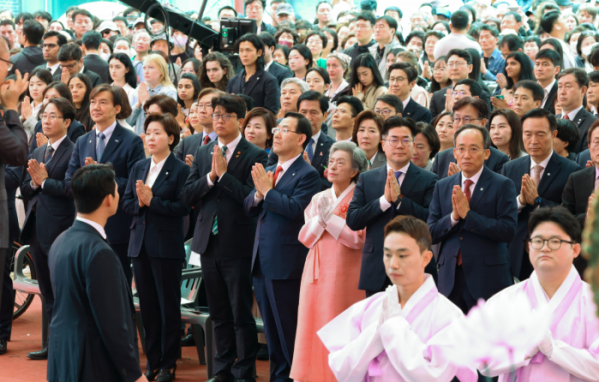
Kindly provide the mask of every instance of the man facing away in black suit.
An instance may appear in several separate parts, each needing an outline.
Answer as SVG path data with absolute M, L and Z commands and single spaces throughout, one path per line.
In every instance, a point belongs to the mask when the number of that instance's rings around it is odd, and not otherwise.
M 83 59 L 83 65 L 93 72 L 99 75 L 103 83 L 109 84 L 113 81 L 110 76 L 108 63 L 100 57 L 99 53 L 98 53 L 102 39 L 102 35 L 96 31 L 88 31 L 83 36 L 82 40 L 86 53 L 85 57 Z
M 416 122 L 421 122 L 431 123 L 431 112 L 419 104 L 410 97 L 410 94 L 413 88 L 416 84 L 418 73 L 415 67 L 408 63 L 403 62 L 392 64 L 389 68 L 389 93 L 398 97 L 403 104 L 402 116 L 411 118 Z
M 383 140 L 382 144 L 387 160 L 387 165 L 361 174 L 347 213 L 347 225 L 354 231 L 366 229 L 366 239 L 363 249 L 359 288 L 365 290 L 368 297 L 383 290 L 391 284 L 383 264 L 384 226 L 398 215 L 412 215 L 424 221 L 428 218 L 428 208 L 433 196 L 433 192 L 438 178 L 434 173 L 422 169 L 411 163 L 414 147 L 414 138 L 417 133 L 415 123 L 409 119 L 395 116 L 390 118 L 384 123 L 382 131 Z M 427 273 L 436 275 L 434 259 L 427 269 Z
M 131 290 L 122 270 L 121 262 L 106 241 L 107 237 L 104 228 L 108 219 L 116 213 L 119 205 L 119 186 L 115 180 L 115 175 L 110 165 L 88 165 L 76 171 L 70 183 L 78 212 L 75 224 L 56 239 L 49 252 L 49 270 L 55 297 L 55 318 L 50 325 L 50 340 L 47 379 L 51 382 L 105 381 L 148 382 L 140 368 L 132 295 Z
M 54 98 L 48 102 L 41 117 L 44 134 L 48 137 L 48 143 L 36 149 L 30 156 L 26 175 L 21 186 L 22 195 L 29 199 L 25 223 L 21 237 L 21 242 L 29 242 L 31 255 L 34 262 L 37 278 L 42 295 L 47 321 L 51 324 L 54 301 L 48 266 L 48 253 L 52 244 L 58 235 L 71 226 L 75 218 L 76 212 L 72 197 L 65 190 L 63 183 L 74 146 L 67 136 L 67 130 L 75 115 L 75 110 L 71 103 L 63 98 Z M 36 360 L 47 359 L 47 339 L 43 338 L 43 351 L 29 353 L 28 358 Z
M 251 172 L 252 166 L 258 163 L 266 165 L 267 155 L 265 151 L 247 141 L 240 132 L 239 126 L 246 113 L 245 103 L 241 97 L 227 94 L 212 98 L 214 125 L 218 140 L 199 148 L 193 160 L 191 172 L 183 191 L 183 202 L 199 210 L 193 238 L 192 251 L 200 254 L 210 316 L 214 323 L 216 350 L 214 358 L 214 382 L 239 381 L 254 381 L 253 370 L 258 350 L 257 333 L 252 311 L 252 281 L 251 270 L 252 252 L 257 221 L 256 217 L 246 217 L 244 210 L 244 201 L 254 188 Z
M 578 68 L 570 68 L 559 73 L 557 77 L 558 81 L 557 99 L 562 109 L 562 114 L 556 117 L 570 120 L 577 126 L 580 132 L 580 139 L 577 145 L 572 151 L 578 153 L 588 148 L 587 133 L 589 128 L 598 118 L 586 110 L 583 104 L 584 97 L 589 83 L 589 78 L 585 70 Z

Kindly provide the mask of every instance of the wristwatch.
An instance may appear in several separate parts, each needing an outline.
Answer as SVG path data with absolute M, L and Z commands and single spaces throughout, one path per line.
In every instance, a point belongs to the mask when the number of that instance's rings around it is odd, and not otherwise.
M 541 202 L 542 202 L 542 198 L 539 196 L 535 199 L 534 203 L 535 201 L 535 204 L 540 206 Z

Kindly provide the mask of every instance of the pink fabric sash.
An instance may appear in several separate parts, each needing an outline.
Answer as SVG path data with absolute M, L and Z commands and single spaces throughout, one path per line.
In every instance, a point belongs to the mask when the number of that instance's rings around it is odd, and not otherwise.
M 438 290 L 435 288 L 433 288 L 416 304 L 406 317 L 406 320 L 411 326 L 413 322 L 424 310 L 438 295 Z M 382 359 L 386 356 L 386 352 L 384 351 L 379 355 L 373 359 L 369 365 L 367 375 L 364 382 L 369 382 L 371 377 L 382 376 L 382 370 L 380 366 Z
M 583 285 L 579 275 L 576 273 L 576 277 L 572 285 L 569 290 L 553 313 L 552 316 L 550 329 L 552 333 L 555 333 L 557 326 L 573 302 L 576 296 L 580 291 Z M 529 278 L 524 287 L 530 302 L 533 309 L 537 309 L 538 303 L 532 282 Z M 546 360 L 546 356 L 540 351 L 530 360 L 530 364 L 541 364 Z M 523 368 L 518 369 L 517 381 L 520 381 L 520 373 Z

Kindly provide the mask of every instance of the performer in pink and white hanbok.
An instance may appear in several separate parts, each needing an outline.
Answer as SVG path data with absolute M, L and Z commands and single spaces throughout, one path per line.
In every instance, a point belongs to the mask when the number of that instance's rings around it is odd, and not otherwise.
M 494 359 L 487 363 L 486 368 L 481 368 L 481 373 L 490 376 L 501 376 L 499 381 L 511 382 L 510 373 L 515 376 L 518 382 L 532 382 L 541 381 L 562 382 L 599 381 L 599 320 L 596 315 L 597 309 L 590 286 L 582 280 L 573 265 L 573 259 L 580 255 L 581 229 L 577 219 L 563 207 L 540 208 L 532 214 L 528 223 L 530 235 L 529 245 L 529 255 L 534 271 L 529 279 L 503 290 L 487 301 L 487 305 L 493 306 L 501 297 L 523 295 L 527 298 L 533 309 L 546 309 L 552 314 L 550 328 L 545 337 L 528 355 L 515 359 L 507 355 L 502 359 Z M 503 302 L 511 299 L 501 298 Z
M 451 322 L 463 316 L 461 310 L 438 292 L 432 277 L 423 271 L 432 258 L 430 233 L 426 223 L 411 216 L 398 216 L 385 226 L 384 256 L 383 260 L 387 273 L 393 284 L 387 290 L 355 304 L 333 320 L 317 333 L 330 353 L 329 365 L 339 382 L 388 382 L 403 381 L 438 382 L 451 381 L 455 375 L 461 381 L 477 381 L 477 375 L 474 369 L 459 368 L 451 364 L 442 354 L 440 349 L 443 345 L 446 333 Z

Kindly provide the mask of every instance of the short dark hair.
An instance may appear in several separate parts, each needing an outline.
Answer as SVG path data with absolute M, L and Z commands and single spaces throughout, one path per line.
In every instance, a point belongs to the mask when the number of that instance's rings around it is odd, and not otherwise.
M 27 39 L 30 44 L 38 45 L 40 42 L 44 34 L 44 28 L 42 24 L 35 20 L 26 20 L 23 25 L 23 34 Z
M 368 11 L 364 12 L 361 12 L 356 18 L 356 20 L 361 20 L 370 22 L 371 26 L 371 27 L 375 25 L 376 21 L 376 19 L 373 13 Z
M 426 33 L 424 36 L 424 41 L 423 41 L 425 44 L 429 37 L 435 37 L 439 40 L 440 40 L 445 37 L 445 35 L 439 31 L 435 30 L 431 30 L 427 32 Z
M 529 36 L 524 39 L 524 44 L 531 42 L 534 42 L 537 46 L 539 49 L 541 45 L 541 41 L 539 37 L 534 35 L 533 36 Z
M 52 104 L 55 106 L 62 115 L 63 118 L 71 120 L 71 124 L 74 119 L 75 119 L 75 115 L 76 111 L 72 103 L 68 100 L 64 98 L 60 97 L 59 98 L 55 98 L 48 100 L 48 103 L 43 108 L 47 107 L 47 105 Z
M 38 11 L 33 14 L 34 18 L 38 18 L 39 17 L 49 22 L 53 21 L 52 20 L 52 15 L 49 13 L 45 11 L 40 11 L 42 10 Z
M 523 80 L 516 83 L 513 88 L 514 93 L 520 88 L 524 88 L 530 90 L 532 93 L 534 101 L 542 101 L 544 98 L 544 90 L 541 85 L 536 82 L 532 80 Z
M 553 29 L 554 25 L 558 20 L 562 12 L 558 11 L 549 11 L 542 16 L 540 22 L 540 29 L 544 31 L 545 32 L 550 34 Z
M 47 85 L 43 92 L 43 96 L 51 89 L 55 89 L 61 96 L 61 97 L 66 99 L 70 102 L 72 103 L 72 95 L 67 85 L 59 81 L 54 81 Z
M 236 95 L 242 98 L 246 107 L 246 112 L 248 112 L 254 108 L 254 102 L 253 98 L 245 94 L 241 93 L 237 93 Z
M 498 38 L 499 36 L 499 32 L 497 28 L 495 26 L 486 24 L 482 24 L 480 27 L 480 31 L 479 34 L 483 31 L 487 31 L 491 33 L 495 38 Z
M 447 58 L 447 62 L 451 57 L 452 56 L 457 56 L 465 60 L 467 64 L 468 65 L 472 65 L 473 61 L 472 60 L 472 56 L 467 50 L 463 49 L 451 49 L 446 56 Z
M 178 111 L 177 106 L 177 102 L 171 97 L 164 94 L 157 94 L 152 96 L 144 103 L 143 108 L 144 112 L 147 112 L 152 105 L 157 105 L 164 114 L 170 114 L 177 117 Z
M 543 223 L 548 222 L 554 223 L 560 227 L 570 238 L 574 243 L 580 243 L 582 238 L 581 235 L 581 228 L 580 224 L 574 215 L 564 207 L 560 206 L 553 207 L 545 207 L 537 209 L 530 216 L 528 222 L 528 229 L 531 236 L 536 227 Z
M 594 130 L 598 127 L 599 127 L 599 120 L 596 120 L 589 128 L 587 134 L 587 140 L 589 143 L 590 145 L 592 135 Z
M 406 118 L 399 116 L 390 117 L 384 122 L 382 130 L 382 136 L 384 137 L 388 135 L 390 129 L 400 127 L 407 127 L 410 131 L 413 139 L 418 132 L 415 122 L 410 118 Z
M 0 19 L 0 24 L 1 26 L 5 26 L 9 25 L 13 27 L 13 29 L 16 29 L 15 23 L 12 20 L 8 19 L 2 19 L 1 21 Z
M 531 110 L 524 115 L 521 119 L 522 123 L 522 126 L 524 126 L 525 121 L 530 118 L 541 119 L 539 118 L 544 118 L 548 120 L 551 132 L 557 131 L 557 121 L 555 116 L 551 112 L 541 108 L 537 108 L 532 110 Z
M 383 14 L 386 14 L 387 11 L 393 11 L 398 12 L 400 20 L 401 19 L 403 18 L 403 14 L 402 10 L 398 7 L 394 6 L 389 6 L 391 7 L 387 7 L 384 11 Z
M 412 65 L 409 63 L 404 62 L 400 63 L 395 63 L 391 65 L 388 69 L 389 76 L 391 74 L 393 70 L 402 70 L 405 74 L 407 76 L 409 84 L 410 83 L 416 81 L 418 77 L 418 72 L 416 68 Z
M 174 139 L 173 142 L 168 146 L 172 152 L 177 146 L 180 140 L 180 129 L 179 125 L 174 116 L 168 113 L 161 114 L 155 113 L 150 113 L 146 118 L 144 124 L 144 132 L 146 132 L 150 123 L 155 122 L 160 123 L 163 127 L 168 137 L 173 135 Z
M 248 5 L 253 3 L 254 2 L 259 2 L 262 6 L 264 9 L 266 6 L 266 1 L 264 0 L 245 0 L 244 3 L 244 8 L 248 6 Z
M 71 180 L 70 186 L 73 193 L 76 209 L 78 213 L 88 214 L 98 210 L 107 196 L 110 195 L 115 196 L 115 174 L 111 164 L 95 164 L 79 168 L 74 174 Z
M 107 92 L 111 94 L 112 98 L 113 106 L 122 106 L 124 101 L 123 100 L 123 96 L 120 90 L 120 86 L 114 86 L 107 84 L 101 84 L 92 89 L 90 96 L 90 101 L 97 96 L 100 92 Z
M 499 42 L 498 47 L 500 48 L 507 44 L 509 51 L 513 52 L 517 51 L 524 48 L 524 43 L 521 37 L 517 35 L 513 34 L 507 34 L 509 35 L 504 35 Z
M 396 32 L 398 28 L 398 24 L 396 19 L 395 19 L 390 16 L 385 15 L 376 19 L 375 24 L 379 22 L 379 21 L 383 21 L 387 23 L 390 29 L 394 29 L 395 33 Z
M 76 16 L 81 15 L 82 15 L 89 18 L 93 21 L 93 17 L 90 12 L 85 9 L 81 8 L 77 8 L 72 14 L 71 17 L 74 22 L 76 18 Z
M 343 103 L 345 103 L 349 104 L 352 110 L 352 117 L 355 118 L 358 114 L 364 110 L 364 108 L 362 102 L 357 98 L 353 96 L 343 96 L 339 97 L 336 104 L 338 106 Z
M 577 83 L 580 88 L 584 87 L 588 87 L 589 78 L 585 70 L 580 68 L 570 68 L 568 69 L 562 70 L 557 76 L 556 78 L 558 81 L 565 76 L 571 74 L 575 77 Z
M 297 124 L 296 129 L 296 133 L 300 135 L 305 135 L 306 138 L 303 144 L 304 151 L 309 141 L 312 137 L 312 125 L 308 119 L 300 113 L 294 112 L 287 112 L 283 118 L 292 118 L 296 119 Z
M 544 59 L 549 60 L 552 64 L 554 66 L 560 66 L 561 64 L 562 59 L 558 52 L 554 50 L 550 49 L 543 49 L 539 50 L 535 57 L 535 60 Z
M 102 36 L 99 32 L 92 30 L 84 33 L 82 37 L 82 42 L 86 49 L 90 49 L 95 50 L 99 49 L 101 41 L 102 41 Z
M 417 134 L 422 133 L 425 138 L 426 138 L 431 149 L 431 154 L 430 152 L 429 160 L 435 157 L 438 152 L 440 148 L 440 140 L 435 128 L 429 123 L 423 122 L 422 121 L 416 123 Z
M 431 249 L 432 243 L 432 239 L 428 225 L 423 221 L 415 217 L 408 215 L 404 215 L 402 216 L 398 216 L 391 220 L 384 228 L 384 236 L 386 237 L 393 233 L 404 233 L 414 239 L 418 244 L 421 254 L 426 251 Z
M 81 48 L 76 44 L 72 43 L 68 43 L 62 46 L 61 45 L 58 55 L 58 62 L 64 62 L 73 60 L 76 61 L 80 61 L 82 58 L 82 53 Z
M 483 145 L 484 149 L 489 149 L 491 144 L 491 140 L 489 132 L 485 126 L 480 126 L 472 124 L 467 124 L 462 126 L 455 132 L 453 142 L 454 140 L 454 147 L 457 147 L 457 139 L 460 134 L 464 131 L 469 130 L 476 130 L 480 132 L 482 136 L 483 140 Z
M 455 91 L 455 88 L 459 85 L 464 85 L 468 86 L 472 97 L 482 97 L 483 93 L 483 90 L 481 86 L 477 81 L 470 79 L 462 79 L 455 84 L 453 88 Z
M 295 50 L 296 51 L 305 59 L 309 61 L 307 65 L 306 66 L 307 70 L 314 66 L 313 65 L 313 58 L 312 54 L 310 50 L 306 45 L 302 44 L 296 44 L 290 49 L 289 53 L 290 53 Z
M 593 71 L 589 73 L 588 72 L 589 82 L 593 81 L 591 82 L 599 83 L 599 71 Z
M 403 102 L 396 96 L 392 94 L 386 94 L 379 96 L 375 101 L 373 107 L 375 106 L 377 102 L 381 101 L 382 102 L 390 105 L 393 106 L 396 111 L 396 113 L 403 113 Z
M 111 20 L 116 23 L 116 21 L 120 21 L 125 22 L 128 26 L 128 22 L 127 19 L 123 16 L 116 16 Z
M 323 114 L 327 112 L 329 108 L 329 104 L 327 98 L 319 92 L 315 91 L 308 91 L 303 93 L 298 97 L 297 106 L 297 110 L 300 111 L 300 105 L 302 101 L 318 101 L 321 110 Z
M 580 138 L 580 132 L 578 128 L 572 121 L 560 118 L 557 122 L 557 138 L 569 144 L 565 148 L 569 153 L 573 151 Z
M 467 12 L 463 10 L 459 9 L 461 10 L 456 11 L 451 14 L 450 20 L 451 24 L 456 30 L 461 31 L 466 30 L 468 27 L 469 21 L 469 17 Z
M 489 115 L 489 109 L 487 103 L 483 100 L 479 98 L 468 97 L 464 97 L 457 101 L 454 105 L 453 110 L 454 112 L 458 110 L 467 105 L 470 105 L 477 109 L 479 113 L 479 118 L 487 119 Z
M 517 13 L 513 11 L 508 11 L 510 12 L 505 13 L 503 17 L 504 18 L 507 16 L 513 16 L 515 20 L 517 23 L 521 23 L 522 21 L 522 20 L 521 16 Z
M 27 12 L 21 12 L 17 14 L 14 19 L 17 24 L 21 22 L 21 21 L 24 22 L 28 20 L 34 20 L 34 18 L 32 14 Z
M 233 7 L 226 5 L 222 7 L 218 10 L 217 16 L 220 17 L 220 13 L 224 10 L 232 10 L 234 13 L 236 18 L 238 15 L 238 13 Z
M 320 31 L 315 31 L 313 30 L 308 32 L 304 41 L 305 45 L 306 44 L 308 43 L 308 39 L 313 36 L 318 36 L 321 40 L 323 48 L 325 48 L 327 45 L 328 39 L 326 35 Z
M 246 105 L 244 99 L 236 95 L 232 94 L 225 94 L 212 98 L 212 106 L 214 111 L 218 105 L 219 106 L 223 107 L 227 113 L 236 113 L 238 118 L 241 119 L 245 118 L 246 114 Z
M 67 42 L 67 41 L 66 37 L 62 34 L 56 31 L 48 31 L 43 35 L 42 40 L 53 37 L 57 37 L 57 43 L 59 47 L 64 46 Z
M 321 4 L 327 4 L 332 7 L 330 2 L 327 0 L 320 0 L 317 4 L 315 9 L 317 12 Z
M 269 48 L 272 47 L 276 47 L 276 42 L 272 34 L 268 32 L 264 31 L 259 34 L 260 39 L 263 41 L 263 42 L 265 46 Z

